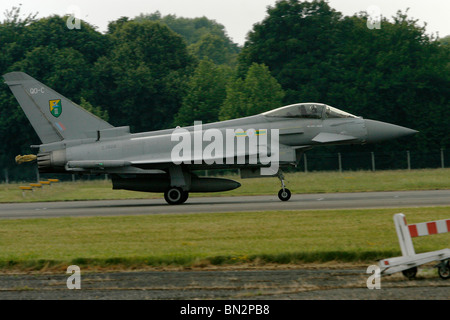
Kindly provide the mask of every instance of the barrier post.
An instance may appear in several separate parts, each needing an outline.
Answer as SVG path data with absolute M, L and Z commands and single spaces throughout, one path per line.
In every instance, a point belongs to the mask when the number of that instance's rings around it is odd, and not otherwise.
M 406 222 L 406 218 L 404 214 L 400 213 L 394 215 L 394 221 L 399 242 L 403 257 L 404 256 L 410 256 L 415 255 L 415 252 L 411 236 Z

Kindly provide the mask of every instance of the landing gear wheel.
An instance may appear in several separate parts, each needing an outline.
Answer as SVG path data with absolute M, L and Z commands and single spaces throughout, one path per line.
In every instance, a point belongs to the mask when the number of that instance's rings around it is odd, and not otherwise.
M 173 187 L 169 189 L 164 193 L 164 197 L 167 203 L 173 205 L 180 204 L 184 203 L 187 199 L 189 194 L 187 191 L 183 191 L 181 188 L 177 187 Z
M 417 271 L 417 267 L 415 267 L 405 270 L 403 270 L 402 273 L 404 276 L 410 280 L 414 279 L 416 277 Z
M 450 278 L 450 262 L 448 259 L 445 263 L 444 260 L 438 267 L 438 272 L 439 276 L 443 279 L 446 280 Z
M 185 191 L 183 191 L 183 196 L 180 203 L 178 204 L 181 204 L 185 202 L 187 201 L 185 200 L 187 200 L 189 196 L 189 192 Z
M 279 193 L 278 191 L 278 196 L 281 201 L 288 201 L 291 197 L 291 193 L 289 189 L 285 188 L 284 189 L 280 189 Z

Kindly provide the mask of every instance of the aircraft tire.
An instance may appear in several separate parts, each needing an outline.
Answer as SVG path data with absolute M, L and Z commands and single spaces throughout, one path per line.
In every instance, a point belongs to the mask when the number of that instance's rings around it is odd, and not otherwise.
M 291 193 L 289 189 L 285 188 L 284 189 L 280 189 L 279 193 L 278 191 L 278 196 L 281 201 L 288 201 L 291 197 Z
M 189 192 L 187 191 L 183 191 L 183 196 L 180 203 L 178 204 L 181 204 L 185 202 L 187 201 L 185 200 L 187 200 L 189 196 Z
M 180 204 L 184 203 L 187 199 L 189 194 L 187 191 L 183 191 L 181 188 L 177 187 L 173 187 L 164 192 L 164 197 L 165 199 L 168 204 L 173 205 Z

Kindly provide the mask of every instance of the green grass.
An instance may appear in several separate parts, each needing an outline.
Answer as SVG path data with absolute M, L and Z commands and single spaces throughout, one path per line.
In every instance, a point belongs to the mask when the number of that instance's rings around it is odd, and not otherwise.
M 376 260 L 401 255 L 392 217 L 394 213 L 403 212 L 410 223 L 450 218 L 450 207 L 428 208 L 357 210 L 287 211 L 246 212 L 203 214 L 190 214 L 106 217 L 90 217 L 10 220 L 2 220 L 0 226 L 0 270 L 42 270 L 54 268 L 65 268 L 74 263 L 82 268 L 134 268 L 172 266 L 191 267 L 195 266 L 257 264 L 275 263 L 280 264 L 299 264 L 307 262 L 325 262 L 330 261 L 376 263 Z M 416 252 L 434 251 L 448 247 L 448 233 L 414 239 Z
M 418 190 L 450 189 L 450 169 L 425 169 L 427 170 L 370 171 L 324 172 L 298 173 L 286 174 L 286 185 L 294 194 L 309 193 L 381 191 Z M 83 200 L 120 199 L 161 198 L 163 194 L 144 193 L 119 190 L 112 190 L 112 185 L 110 181 L 99 180 L 88 182 L 66 182 L 53 185 L 33 192 L 27 192 L 25 197 L 22 196 L 22 191 L 18 189 L 20 185 L 25 185 L 29 183 L 0 185 L 0 202 L 58 201 Z M 242 186 L 232 191 L 209 194 L 191 194 L 190 197 L 201 196 L 224 196 L 276 194 L 280 188 L 280 183 L 278 179 L 273 177 L 241 180 L 237 175 L 227 177 L 241 182 Z

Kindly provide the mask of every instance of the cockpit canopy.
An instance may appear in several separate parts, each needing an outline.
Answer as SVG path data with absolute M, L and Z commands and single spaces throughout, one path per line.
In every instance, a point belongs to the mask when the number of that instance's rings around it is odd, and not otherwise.
M 358 118 L 351 114 L 330 106 L 324 104 L 314 103 L 300 103 L 282 107 L 263 113 L 263 115 L 269 117 L 292 118 L 302 118 L 317 119 L 340 118 Z

